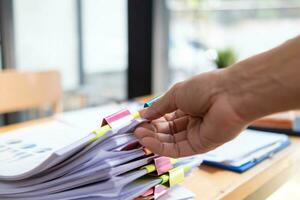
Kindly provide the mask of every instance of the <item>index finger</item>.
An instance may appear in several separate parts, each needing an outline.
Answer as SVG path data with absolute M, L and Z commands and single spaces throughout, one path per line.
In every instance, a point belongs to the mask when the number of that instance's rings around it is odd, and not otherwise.
M 142 116 L 147 119 L 152 120 L 156 119 L 163 116 L 168 113 L 170 113 L 176 110 L 177 110 L 176 99 L 176 93 L 180 85 L 178 83 L 172 87 L 167 93 L 154 102 L 151 106 L 147 108 L 142 112 Z
M 140 140 L 140 143 L 147 148 L 152 152 L 159 155 L 164 156 L 175 158 L 188 156 L 195 155 L 196 153 L 191 147 L 191 146 L 188 141 L 189 140 L 184 140 L 173 143 L 166 142 L 162 141 L 157 138 L 153 137 L 145 137 Z

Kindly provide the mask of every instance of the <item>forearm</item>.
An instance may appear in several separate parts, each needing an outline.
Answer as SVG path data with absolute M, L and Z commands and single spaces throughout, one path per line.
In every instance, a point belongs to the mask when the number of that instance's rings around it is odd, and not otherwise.
M 251 121 L 257 118 L 273 113 L 287 110 L 300 108 L 300 37 L 298 37 L 288 41 L 280 46 L 268 51 L 245 60 L 223 71 L 226 91 L 234 109 L 241 117 L 247 121 Z

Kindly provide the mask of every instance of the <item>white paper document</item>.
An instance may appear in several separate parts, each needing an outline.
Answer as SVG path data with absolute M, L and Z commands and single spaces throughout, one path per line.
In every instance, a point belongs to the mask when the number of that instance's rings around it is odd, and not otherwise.
M 204 155 L 204 160 L 223 163 L 227 163 L 233 166 L 239 166 L 252 160 L 258 159 L 267 154 L 272 152 L 278 148 L 283 143 L 288 141 L 288 137 L 285 135 L 265 132 L 253 130 L 249 130 L 247 129 L 234 139 L 223 145 L 209 152 Z
M 103 118 L 112 113 L 114 113 L 123 108 L 121 104 L 112 103 L 107 105 L 103 106 L 94 107 L 81 109 L 80 110 L 70 111 L 62 113 L 57 114 L 55 117 L 57 120 L 65 123 L 72 126 L 83 130 L 87 132 L 88 132 L 92 131 L 100 126 L 101 126 L 102 120 Z
M 88 132 L 86 127 L 81 125 L 78 121 L 83 121 L 85 116 L 91 115 L 89 120 L 96 118 L 94 110 L 78 112 L 74 114 L 57 116 L 53 121 L 18 129 L 4 133 L 0 135 L 0 200 L 48 200 L 97 199 L 113 200 L 118 199 L 132 199 L 141 195 L 162 182 L 168 177 L 169 181 L 162 183 L 168 185 L 178 175 L 180 180 L 192 170 L 201 164 L 202 160 L 201 156 L 190 157 L 174 160 L 166 157 L 162 159 L 168 166 L 163 174 L 157 174 L 158 168 L 164 165 L 156 165 L 154 161 L 160 157 L 145 150 L 139 143 L 133 132 L 137 125 L 146 121 L 132 114 L 125 117 L 115 117 L 116 123 L 111 123 L 101 128 L 93 121 L 94 126 Z M 171 169 L 179 171 L 174 175 L 168 174 Z M 115 106 L 111 105 L 108 109 L 109 113 Z M 105 112 L 101 108 L 101 118 Z M 96 132 L 91 132 L 94 128 L 98 128 Z
M 34 173 L 36 173 L 52 166 L 84 147 L 94 136 L 60 122 L 54 121 L 52 122 L 46 122 L 39 125 L 32 126 L 4 133 L 0 135 L 0 179 L 5 179 L 16 180 L 25 178 L 30 176 Z M 69 150 L 61 154 L 60 150 L 69 147 Z

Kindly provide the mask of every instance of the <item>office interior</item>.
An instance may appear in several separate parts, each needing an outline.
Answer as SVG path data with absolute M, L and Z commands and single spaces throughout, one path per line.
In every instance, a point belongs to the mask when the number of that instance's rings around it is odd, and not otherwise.
M 61 101 L 61 108 L 63 112 L 105 105 L 112 102 L 124 102 L 134 100 L 138 97 L 161 94 L 177 82 L 191 77 L 198 74 L 229 66 L 241 60 L 274 47 L 289 39 L 300 34 L 300 1 L 294 0 L 117 0 L 0 0 L 0 72 L 11 70 L 32 72 L 54 70 L 60 74 L 63 94 Z M 2 113 L 0 117 L 0 127 L 51 115 L 51 111 L 46 107 L 42 117 L 36 109 L 28 109 L 16 112 Z M 300 198 L 300 175 L 296 175 L 272 194 L 267 199 L 284 199 L 288 193 Z

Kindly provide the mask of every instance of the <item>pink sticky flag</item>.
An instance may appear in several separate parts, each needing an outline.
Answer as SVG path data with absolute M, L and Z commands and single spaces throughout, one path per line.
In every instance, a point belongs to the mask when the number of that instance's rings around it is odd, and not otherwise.
M 165 186 L 160 184 L 158 186 L 157 184 L 154 188 L 154 199 L 156 199 L 160 197 L 165 194 L 168 190 L 169 189 Z
M 108 116 L 103 119 L 101 127 L 102 126 L 109 125 L 111 127 L 113 127 L 113 122 L 115 122 L 123 118 L 131 115 L 131 113 L 126 109 L 124 109 L 118 112 Z
M 154 189 L 152 188 L 151 188 L 148 190 L 143 194 L 140 196 L 145 197 L 151 195 L 154 193 Z
M 157 174 L 160 175 L 167 172 L 171 169 L 173 168 L 173 166 L 171 162 L 171 159 L 167 157 L 159 157 L 154 159 L 154 163 L 156 167 Z

